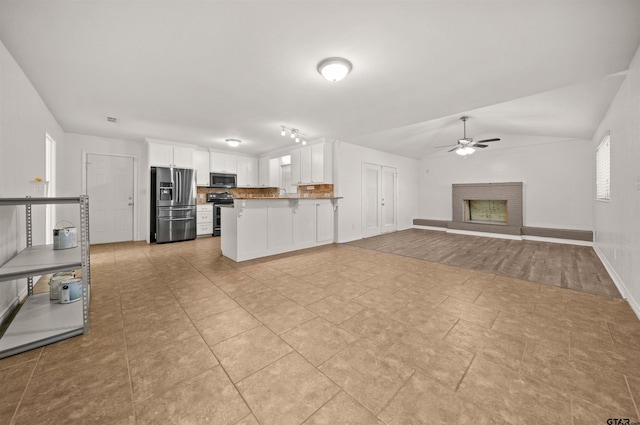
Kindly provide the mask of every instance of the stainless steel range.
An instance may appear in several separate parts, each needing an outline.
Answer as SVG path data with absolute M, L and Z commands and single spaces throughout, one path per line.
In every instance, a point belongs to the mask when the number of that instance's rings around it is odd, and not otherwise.
M 213 236 L 220 236 L 221 232 L 221 219 L 220 206 L 233 204 L 233 197 L 231 193 L 225 192 L 223 193 L 208 193 L 206 198 L 207 202 L 212 202 L 214 207 L 213 210 Z

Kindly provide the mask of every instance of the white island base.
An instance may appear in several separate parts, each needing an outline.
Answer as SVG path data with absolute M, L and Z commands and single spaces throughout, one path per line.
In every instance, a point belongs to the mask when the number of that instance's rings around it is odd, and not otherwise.
M 338 198 L 254 198 L 252 199 L 235 199 L 233 207 L 221 207 L 221 247 L 223 255 L 237 262 L 333 243 L 335 239 L 335 214 Z

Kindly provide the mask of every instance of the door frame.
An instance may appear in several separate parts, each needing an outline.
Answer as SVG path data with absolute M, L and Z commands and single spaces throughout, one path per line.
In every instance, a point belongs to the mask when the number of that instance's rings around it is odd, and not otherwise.
M 117 157 L 132 158 L 133 162 L 133 206 L 132 241 L 136 241 L 138 233 L 138 200 L 139 196 L 138 185 L 138 179 L 139 163 L 138 156 L 133 154 L 120 154 L 116 153 L 88 151 L 82 150 L 81 179 L 81 193 L 87 195 L 88 162 L 88 156 L 93 155 L 112 156 Z
M 398 230 L 398 172 L 396 167 L 392 167 L 383 165 L 382 164 L 380 178 L 381 176 L 381 201 L 384 197 L 383 187 L 383 174 L 386 169 L 393 170 L 393 198 L 394 206 L 393 210 L 394 220 L 394 228 L 391 230 L 384 231 L 384 226 L 382 218 L 382 212 L 380 217 L 381 221 L 380 229 L 381 227 L 381 234 L 394 232 Z
M 392 232 L 398 230 L 398 175 L 397 168 L 389 166 L 363 161 L 361 163 L 361 237 L 363 238 L 370 237 Z M 377 212 L 378 218 L 378 223 L 377 227 L 379 231 L 373 235 L 366 234 L 366 212 L 365 208 L 366 188 L 366 175 L 365 171 L 367 167 L 378 168 L 378 180 L 377 184 L 378 194 L 378 208 Z M 393 185 L 394 205 L 393 213 L 394 213 L 395 224 L 394 229 L 386 231 L 383 230 L 382 209 L 382 204 L 383 192 L 382 188 L 383 182 L 382 174 L 385 169 L 394 170 L 394 181 Z

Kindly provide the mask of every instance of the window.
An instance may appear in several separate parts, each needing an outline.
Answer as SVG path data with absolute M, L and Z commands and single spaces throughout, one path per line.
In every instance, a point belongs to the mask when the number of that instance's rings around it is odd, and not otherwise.
M 606 135 L 596 150 L 596 200 L 610 200 L 610 135 Z

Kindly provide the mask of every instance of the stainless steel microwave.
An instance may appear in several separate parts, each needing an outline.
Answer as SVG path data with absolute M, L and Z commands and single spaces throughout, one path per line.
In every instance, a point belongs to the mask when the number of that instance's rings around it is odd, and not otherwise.
M 215 173 L 210 173 L 210 187 L 215 188 L 235 188 L 237 184 L 237 174 Z

